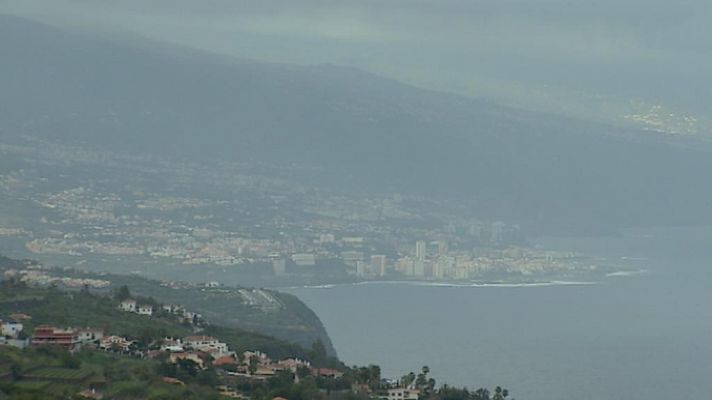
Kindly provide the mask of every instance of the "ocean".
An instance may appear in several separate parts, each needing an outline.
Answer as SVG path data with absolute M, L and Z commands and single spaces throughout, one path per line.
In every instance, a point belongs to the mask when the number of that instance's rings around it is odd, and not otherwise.
M 438 382 L 472 388 L 502 386 L 508 388 L 517 400 L 588 399 L 659 400 L 673 398 L 712 398 L 712 228 L 668 228 L 653 230 L 631 230 L 614 237 L 576 238 L 541 238 L 533 240 L 536 245 L 553 250 L 572 250 L 626 264 L 637 272 L 613 274 L 594 282 L 555 282 L 545 285 L 460 285 L 409 283 L 375 283 L 286 289 L 314 309 L 322 320 L 342 360 L 349 364 L 379 364 L 385 377 L 396 378 L 427 364 Z

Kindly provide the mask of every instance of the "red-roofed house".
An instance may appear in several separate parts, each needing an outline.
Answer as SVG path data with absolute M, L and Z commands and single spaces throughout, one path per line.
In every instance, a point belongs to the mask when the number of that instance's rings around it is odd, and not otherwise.
M 226 356 L 219 357 L 212 362 L 213 366 L 218 367 L 237 364 L 237 360 L 233 356 L 230 355 Z
M 80 341 L 78 331 L 67 329 L 66 330 L 47 325 L 42 325 L 35 328 L 35 329 L 32 339 L 32 345 L 37 346 L 46 345 L 59 346 L 67 349 L 72 350 L 80 346 Z

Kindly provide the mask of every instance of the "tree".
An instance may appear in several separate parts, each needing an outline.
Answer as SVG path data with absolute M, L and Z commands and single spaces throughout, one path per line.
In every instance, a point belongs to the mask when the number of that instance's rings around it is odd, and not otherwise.
M 296 374 L 299 379 L 302 380 L 309 376 L 311 376 L 311 371 L 309 367 L 302 365 L 301 365 L 297 367 Z
M 313 343 L 309 355 L 313 364 L 316 366 L 322 366 L 326 363 L 328 359 L 328 355 L 325 347 L 321 339 L 319 339 Z
M 509 395 L 508 390 L 504 389 L 499 386 L 498 385 L 495 389 L 495 393 L 493 397 L 492 396 L 492 400 L 505 400 Z
M 202 370 L 197 373 L 196 381 L 200 384 L 206 386 L 215 387 L 218 383 L 218 378 L 216 373 L 214 369 L 210 368 L 211 369 Z
M 190 359 L 184 359 L 182 358 L 177 360 L 177 365 L 180 370 L 186 374 L 191 377 L 195 377 L 199 371 L 198 364 L 194 361 Z
M 490 400 L 490 394 L 489 390 L 482 388 L 480 388 L 473 393 L 473 400 Z
M 415 381 L 416 377 L 414 372 L 410 372 L 410 373 L 406 375 L 401 378 L 401 385 L 405 387 L 408 387 L 412 385 Z
M 131 294 L 129 289 L 126 285 L 122 285 L 118 290 L 116 290 L 114 297 L 117 301 L 123 301 L 131 298 Z
M 471 397 L 467 389 L 460 389 L 449 387 L 445 384 L 438 392 L 435 398 L 438 400 L 466 400 L 475 399 L 475 397 Z
M 254 375 L 256 373 L 258 365 L 259 365 L 259 357 L 255 355 L 252 356 L 251 355 L 249 359 L 248 370 L 250 374 L 250 375 Z

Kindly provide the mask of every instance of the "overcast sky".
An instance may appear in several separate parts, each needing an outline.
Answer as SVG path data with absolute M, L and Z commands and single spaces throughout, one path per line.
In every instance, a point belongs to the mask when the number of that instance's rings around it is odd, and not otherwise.
M 172 42 L 241 57 L 300 64 L 329 63 L 354 66 L 421 86 L 494 99 L 511 104 L 598 117 L 616 117 L 631 112 L 630 101 L 660 104 L 672 110 L 706 118 L 710 108 L 712 57 L 712 0 L 569 0 L 367 0 L 349 1 L 301 0 L 273 0 L 0 0 L 0 12 L 34 18 L 54 24 L 139 34 L 155 40 Z

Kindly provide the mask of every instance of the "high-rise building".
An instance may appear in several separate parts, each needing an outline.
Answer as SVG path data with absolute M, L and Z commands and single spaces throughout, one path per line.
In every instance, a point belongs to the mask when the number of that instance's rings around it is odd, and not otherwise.
M 359 277 L 363 277 L 367 276 L 368 272 L 367 269 L 368 265 L 366 262 L 362 261 L 356 261 L 356 275 Z
M 442 240 L 438 242 L 438 256 L 443 257 L 447 255 L 448 253 L 448 242 L 444 240 Z
M 371 269 L 373 273 L 379 276 L 385 276 L 386 272 L 386 255 L 371 255 Z
M 426 275 L 426 265 L 425 261 L 421 261 L 419 260 L 414 262 L 414 268 L 413 275 L 415 276 L 422 277 Z
M 425 261 L 427 253 L 427 246 L 425 241 L 417 241 L 416 244 L 416 259 L 420 261 Z
M 413 273 L 413 262 L 412 258 L 408 257 L 402 257 L 396 262 L 395 266 L 395 270 L 400 273 L 408 275 L 412 275 Z

